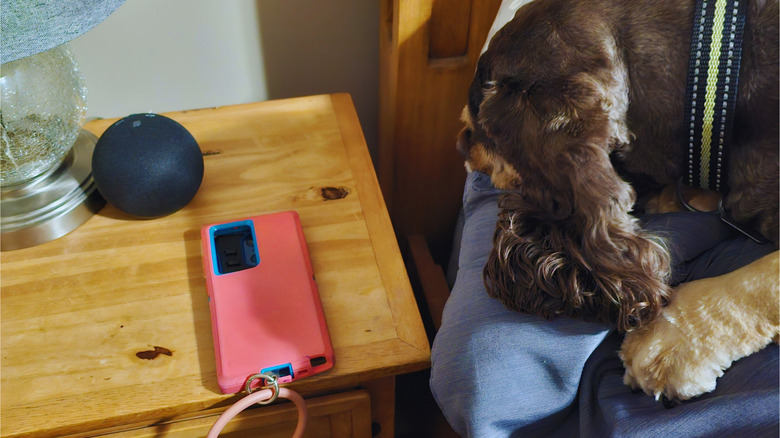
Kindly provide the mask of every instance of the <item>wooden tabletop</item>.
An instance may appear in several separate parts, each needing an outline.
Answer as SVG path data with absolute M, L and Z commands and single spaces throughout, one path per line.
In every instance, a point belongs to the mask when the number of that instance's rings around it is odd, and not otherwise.
M 334 369 L 290 385 L 305 395 L 358 384 L 363 381 L 427 368 L 430 349 L 352 101 L 345 93 L 170 113 L 165 114 L 185 126 L 198 142 L 204 155 L 205 176 L 196 197 L 184 208 L 169 216 L 150 220 L 135 220 L 109 205 L 74 232 L 40 246 L 0 253 L 2 343 L 1 436 L 54 436 L 137 423 L 151 423 L 179 414 L 227 404 L 238 397 L 220 394 L 217 384 L 206 288 L 203 276 L 199 235 L 202 225 L 277 211 L 296 210 L 300 215 L 335 353 Z M 86 128 L 99 135 L 115 120 L 92 121 Z

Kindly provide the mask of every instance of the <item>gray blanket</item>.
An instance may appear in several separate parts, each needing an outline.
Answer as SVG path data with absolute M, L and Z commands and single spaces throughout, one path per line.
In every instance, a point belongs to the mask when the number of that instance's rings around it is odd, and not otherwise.
M 667 437 L 718 436 L 777 437 L 780 433 L 779 373 L 778 346 L 773 344 L 760 352 L 737 361 L 719 380 L 715 391 L 668 409 L 648 395 L 633 391 L 622 383 L 623 368 L 617 354 L 622 338 L 609 326 L 566 318 L 547 321 L 534 316 L 509 311 L 485 292 L 482 280 L 482 270 L 490 250 L 498 211 L 496 206 L 500 191 L 493 188 L 487 175 L 474 172 L 468 175 L 464 195 L 462 232 L 456 240 L 457 274 L 452 293 L 445 308 L 441 327 L 433 343 L 430 387 L 437 402 L 453 428 L 464 436 L 487 437 L 527 436 L 604 437 L 608 436 Z M 704 213 L 675 213 L 643 218 L 645 227 L 666 232 L 672 245 L 674 263 L 674 281 L 678 282 L 719 275 L 744 265 L 772 251 L 771 245 L 758 245 L 735 234 L 715 216 Z

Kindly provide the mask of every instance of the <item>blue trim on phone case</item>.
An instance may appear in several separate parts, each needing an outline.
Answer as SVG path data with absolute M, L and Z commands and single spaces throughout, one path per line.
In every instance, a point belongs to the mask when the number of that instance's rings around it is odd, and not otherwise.
M 285 364 L 279 365 L 265 368 L 261 370 L 261 374 L 272 374 L 280 378 L 286 377 L 288 376 L 292 379 L 294 379 L 294 375 L 293 368 L 290 362 Z
M 219 269 L 219 263 L 215 249 L 215 237 L 228 233 L 223 231 L 229 231 L 242 226 L 248 226 L 252 235 L 254 248 L 255 253 L 257 257 L 257 263 L 260 264 L 260 257 L 257 245 L 257 235 L 255 229 L 253 220 L 242 220 L 242 221 L 220 224 L 210 227 L 209 232 L 209 242 L 211 251 L 212 267 L 215 275 L 225 275 Z

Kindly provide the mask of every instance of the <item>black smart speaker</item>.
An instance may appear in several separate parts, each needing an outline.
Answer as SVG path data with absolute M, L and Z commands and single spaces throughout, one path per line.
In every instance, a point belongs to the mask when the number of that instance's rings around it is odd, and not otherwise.
M 109 127 L 98 140 L 92 158 L 93 176 L 97 189 L 106 201 L 128 214 L 144 218 L 153 218 L 170 214 L 185 206 L 195 195 L 201 184 L 204 170 L 202 154 L 194 137 L 181 125 L 172 119 L 156 114 L 132 114 L 121 119 Z

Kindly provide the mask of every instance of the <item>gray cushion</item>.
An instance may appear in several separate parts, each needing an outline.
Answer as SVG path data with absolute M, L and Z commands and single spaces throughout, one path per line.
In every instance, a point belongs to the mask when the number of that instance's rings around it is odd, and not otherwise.
M 622 338 L 608 326 L 566 318 L 547 321 L 534 316 L 509 311 L 485 292 L 482 277 L 482 270 L 491 248 L 500 191 L 492 187 L 488 176 L 474 171 L 467 176 L 463 204 L 463 225 L 455 284 L 444 310 L 442 325 L 435 338 L 432 349 L 431 391 L 452 427 L 464 436 L 491 437 L 518 436 L 728 436 L 747 434 L 754 436 L 778 436 L 778 364 L 778 347 L 774 345 L 735 363 L 719 381 L 716 391 L 669 409 L 642 392 L 634 392 L 622 383 L 623 368 L 617 354 Z M 668 232 L 673 246 L 676 280 L 683 281 L 721 274 L 747 263 L 771 251 L 771 245 L 760 246 L 735 235 L 713 215 L 683 213 L 644 218 L 647 228 Z

